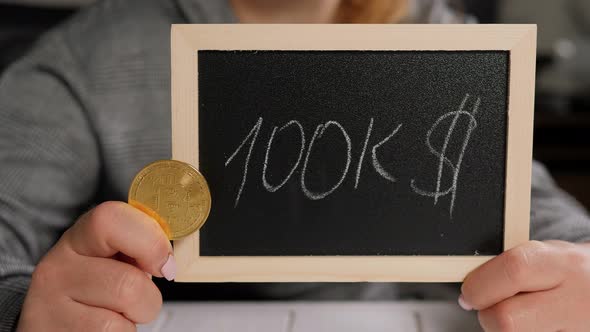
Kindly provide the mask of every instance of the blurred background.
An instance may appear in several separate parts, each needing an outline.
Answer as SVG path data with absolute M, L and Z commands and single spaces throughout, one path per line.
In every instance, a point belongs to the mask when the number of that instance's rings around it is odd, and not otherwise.
M 538 43 L 534 151 L 534 158 L 546 164 L 559 184 L 590 209 L 590 0 L 451 0 L 450 5 L 457 10 L 475 16 L 480 23 L 538 23 Z M 0 0 L 0 73 L 10 63 L 26 52 L 38 36 L 48 29 L 66 19 L 82 6 L 89 4 L 93 0 Z

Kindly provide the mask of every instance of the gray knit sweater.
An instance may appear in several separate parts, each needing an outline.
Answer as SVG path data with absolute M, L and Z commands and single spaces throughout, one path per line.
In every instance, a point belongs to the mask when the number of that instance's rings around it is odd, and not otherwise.
M 226 0 L 107 0 L 83 10 L 72 19 L 44 36 L 27 56 L 12 66 L 0 79 L 0 331 L 11 331 L 15 326 L 34 266 L 65 229 L 70 226 L 83 211 L 104 200 L 124 200 L 132 177 L 144 165 L 154 160 L 170 158 L 171 149 L 170 128 L 169 36 L 171 23 L 224 23 L 237 21 Z M 536 163 L 533 170 L 532 205 L 532 237 L 538 239 L 590 240 L 590 223 L 585 211 L 569 196 L 557 188 L 545 170 Z M 320 284 L 258 285 L 260 294 L 276 297 L 285 296 L 295 297 L 388 298 L 404 296 L 433 297 L 446 295 L 438 285 L 353 284 Z M 453 21 L 437 0 L 419 2 L 412 7 L 414 19 L 433 22 Z M 457 296 L 455 289 L 447 296 Z

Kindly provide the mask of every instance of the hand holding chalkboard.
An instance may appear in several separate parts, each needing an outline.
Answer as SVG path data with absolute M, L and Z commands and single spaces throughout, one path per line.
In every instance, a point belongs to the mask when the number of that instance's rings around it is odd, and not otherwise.
M 207 224 L 197 233 L 175 243 L 181 281 L 458 281 L 477 265 L 528 239 L 535 28 L 531 26 L 380 26 L 278 25 L 274 26 L 182 25 L 173 27 L 172 40 L 173 157 L 196 165 L 209 181 L 213 204 Z

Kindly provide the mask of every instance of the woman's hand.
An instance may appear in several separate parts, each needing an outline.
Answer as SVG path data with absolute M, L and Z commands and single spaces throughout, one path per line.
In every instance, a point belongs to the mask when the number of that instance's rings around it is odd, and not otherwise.
M 520 332 L 548 332 L 565 331 L 569 332 L 590 331 L 590 246 L 586 244 L 576 244 L 560 241 L 531 241 L 507 251 L 484 264 L 467 276 L 462 286 L 462 294 L 458 301 L 464 309 L 479 309 L 479 321 L 485 331 Z
M 105 202 L 84 215 L 67 231 L 36 267 L 23 307 L 17 331 L 136 331 L 135 323 L 146 323 L 156 318 L 162 304 L 161 294 L 148 274 L 173 279 L 175 275 L 175 266 L 170 243 L 165 234 L 153 220 L 138 210 L 122 202 Z

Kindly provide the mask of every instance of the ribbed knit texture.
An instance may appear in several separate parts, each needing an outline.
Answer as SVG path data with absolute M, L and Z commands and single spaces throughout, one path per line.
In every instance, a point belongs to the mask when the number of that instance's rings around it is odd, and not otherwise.
M 25 295 L 30 281 L 30 276 L 17 276 L 17 277 L 4 278 L 0 284 L 0 314 L 2 318 L 0 321 L 0 332 L 9 332 L 16 326 Z
M 134 174 L 144 165 L 155 160 L 170 158 L 170 119 L 169 36 L 171 23 L 225 23 L 236 21 L 227 2 L 223 0 L 107 0 L 83 10 L 72 19 L 44 36 L 27 56 L 7 70 L 0 79 L 0 331 L 14 330 L 31 274 L 37 262 L 83 211 L 104 200 L 126 200 L 127 191 Z M 590 226 L 586 213 L 573 199 L 558 189 L 541 166 L 535 164 L 533 179 L 533 237 L 541 239 L 553 238 L 577 241 L 590 240 Z M 457 296 L 456 289 L 433 284 L 320 284 L 274 284 L 257 286 L 256 290 L 267 297 L 332 298 L 391 298 L 398 296 L 425 298 L 448 298 Z M 416 7 L 432 11 L 427 15 L 415 15 L 433 22 L 449 21 L 449 14 L 431 0 L 424 0 Z

